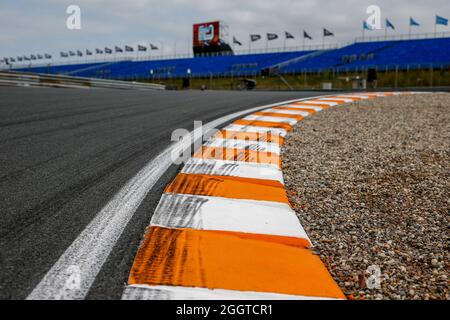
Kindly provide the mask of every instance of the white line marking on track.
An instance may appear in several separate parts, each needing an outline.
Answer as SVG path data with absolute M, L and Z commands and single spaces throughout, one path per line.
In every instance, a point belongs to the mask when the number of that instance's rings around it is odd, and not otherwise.
M 61 299 L 84 299 L 105 262 L 129 221 L 149 192 L 172 164 L 172 152 L 182 152 L 186 146 L 185 139 L 182 141 L 172 144 L 152 160 L 115 195 L 94 218 L 69 247 L 47 273 L 26 299 L 30 300 Z M 291 100 L 254 108 L 238 112 L 219 118 L 192 132 L 185 138 L 191 141 L 194 136 L 202 138 L 200 130 L 204 132 L 219 127 L 227 122 L 250 113 L 284 104 L 319 98 L 320 97 L 311 97 L 307 98 Z M 80 271 L 75 282 L 71 270 L 75 267 Z

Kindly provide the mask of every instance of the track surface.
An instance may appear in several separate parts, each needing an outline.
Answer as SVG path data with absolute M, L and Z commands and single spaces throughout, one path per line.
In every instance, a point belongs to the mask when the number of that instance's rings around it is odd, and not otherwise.
M 25 299 L 52 266 L 111 197 L 150 160 L 170 144 L 170 137 L 173 130 L 180 128 L 193 130 L 193 120 L 201 120 L 205 123 L 230 113 L 274 102 L 317 95 L 317 93 L 231 92 L 154 92 L 33 88 L 0 88 L 0 299 Z M 133 259 L 142 236 L 164 187 L 176 173 L 177 168 L 173 166 L 151 191 L 124 231 L 98 276 L 88 295 L 87 299 L 120 299 Z

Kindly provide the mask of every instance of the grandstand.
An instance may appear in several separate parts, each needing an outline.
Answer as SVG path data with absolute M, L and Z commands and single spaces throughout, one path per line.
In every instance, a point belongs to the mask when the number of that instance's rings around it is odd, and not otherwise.
M 177 59 L 141 61 L 137 60 L 115 61 L 65 65 L 52 65 L 36 67 L 21 68 L 15 70 L 40 73 L 61 74 L 76 76 L 124 80 L 183 78 L 186 77 L 225 77 L 256 76 L 268 70 L 275 70 L 280 74 L 293 74 L 307 72 L 318 72 L 332 70 L 336 72 L 346 72 L 366 70 L 372 68 L 382 71 L 387 70 L 439 69 L 450 67 L 450 37 L 425 39 L 373 41 L 358 42 L 335 49 L 268 53 L 257 54 L 208 56 Z

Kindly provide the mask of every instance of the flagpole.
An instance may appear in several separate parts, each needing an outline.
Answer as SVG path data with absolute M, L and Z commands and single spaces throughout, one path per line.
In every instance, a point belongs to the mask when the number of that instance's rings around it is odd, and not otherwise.
M 324 50 L 325 48 L 325 31 L 323 31 L 323 37 L 322 46 Z
M 437 16 L 435 17 L 434 32 L 434 36 L 436 39 L 437 33 Z
M 305 51 L 305 36 L 304 32 L 305 32 L 303 29 L 303 36 L 302 43 L 303 51 Z

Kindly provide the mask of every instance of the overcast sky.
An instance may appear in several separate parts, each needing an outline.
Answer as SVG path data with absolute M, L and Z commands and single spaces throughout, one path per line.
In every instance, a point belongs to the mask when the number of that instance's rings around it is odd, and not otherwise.
M 235 35 L 237 39 L 243 43 L 243 50 L 248 48 L 249 34 L 272 32 L 281 34 L 285 31 L 291 32 L 297 39 L 288 41 L 288 45 L 301 44 L 301 35 L 304 28 L 314 39 L 310 44 L 321 44 L 321 28 L 325 27 L 334 32 L 336 36 L 326 41 L 339 43 L 353 41 L 355 37 L 361 36 L 362 21 L 367 18 L 366 9 L 371 3 L 381 7 L 382 19 L 389 18 L 394 24 L 397 30 L 391 34 L 408 33 L 409 16 L 413 16 L 421 25 L 416 31 L 421 32 L 433 32 L 435 13 L 450 18 L 450 0 L 264 0 L 72 0 L 0 0 L 0 57 L 35 54 L 48 52 L 55 53 L 62 51 L 128 44 L 130 45 L 154 43 L 160 47 L 163 41 L 165 53 L 173 53 L 176 41 L 177 53 L 186 53 L 192 38 L 192 23 L 221 20 L 229 25 L 231 36 Z M 81 30 L 68 30 L 66 26 L 67 14 L 66 9 L 71 3 L 81 7 Z M 277 40 L 270 43 L 270 47 L 283 47 L 283 40 Z M 370 35 L 384 35 L 384 31 L 371 31 Z M 252 47 L 265 46 L 265 41 L 260 41 Z M 439 27 L 441 31 L 450 31 L 450 27 Z

